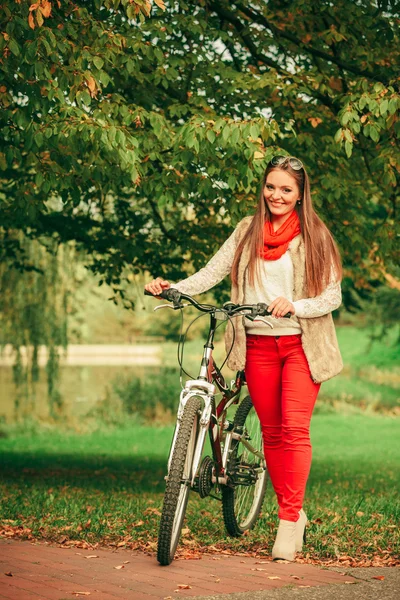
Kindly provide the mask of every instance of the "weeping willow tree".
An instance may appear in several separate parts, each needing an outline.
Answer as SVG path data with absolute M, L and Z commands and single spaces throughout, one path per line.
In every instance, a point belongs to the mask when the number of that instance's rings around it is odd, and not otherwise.
M 62 407 L 62 399 L 57 386 L 59 371 L 60 351 L 67 346 L 67 316 L 69 309 L 69 300 L 74 287 L 74 248 L 70 245 L 62 245 L 50 238 L 32 239 L 20 232 L 0 231 L 0 237 L 3 256 L 0 265 L 0 343 L 3 351 L 11 351 L 13 356 L 13 377 L 17 392 L 15 399 L 15 418 L 20 419 L 31 413 L 37 394 L 37 384 L 39 380 L 41 355 L 45 354 L 45 366 L 50 414 L 55 417 L 60 414 Z

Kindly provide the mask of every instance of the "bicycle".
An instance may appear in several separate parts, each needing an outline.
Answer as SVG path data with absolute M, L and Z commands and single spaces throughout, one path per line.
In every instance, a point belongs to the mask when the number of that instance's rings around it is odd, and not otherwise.
M 165 308 L 182 309 L 191 304 L 198 310 L 210 315 L 210 326 L 203 353 L 198 378 L 187 380 L 181 392 L 175 428 L 169 453 L 165 492 L 158 537 L 157 560 L 162 565 L 168 565 L 172 562 L 177 548 L 185 514 L 190 490 L 197 492 L 201 498 L 208 496 L 221 499 L 211 493 L 214 487 L 221 493 L 224 524 L 229 535 L 236 537 L 253 528 L 260 513 L 265 495 L 268 476 L 263 450 L 260 424 L 249 395 L 241 401 L 232 420 L 227 419 L 227 411 L 233 405 L 239 403 L 242 388 L 245 383 L 244 371 L 239 371 L 229 387 L 218 367 L 212 357 L 214 335 L 217 327 L 217 321 L 226 321 L 238 316 L 244 316 L 252 320 L 261 320 L 271 327 L 271 323 L 261 317 L 270 315 L 266 304 L 248 305 L 237 305 L 228 301 L 221 308 L 211 305 L 198 303 L 195 299 L 170 287 L 158 296 L 170 301 L 172 305 L 158 305 L 154 310 Z M 212 454 L 202 458 L 207 432 L 209 432 Z M 222 394 L 222 398 L 216 406 L 216 387 Z M 189 304 L 181 304 L 185 299 Z M 146 295 L 153 295 L 145 290 Z

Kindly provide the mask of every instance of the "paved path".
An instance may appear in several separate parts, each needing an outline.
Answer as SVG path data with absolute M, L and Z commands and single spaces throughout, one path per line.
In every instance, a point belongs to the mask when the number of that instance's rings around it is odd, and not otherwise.
M 323 569 L 313 565 L 297 563 L 275 563 L 270 560 L 238 556 L 210 555 L 206 554 L 199 560 L 176 560 L 168 567 L 160 567 L 154 558 L 140 553 L 119 549 L 114 551 L 106 549 L 88 550 L 14 540 L 0 540 L 0 600 L 65 600 L 69 598 L 89 598 L 95 600 L 113 600 L 122 598 L 132 600 L 174 600 L 194 597 L 208 599 L 250 600 L 298 598 L 305 599 L 318 598 L 365 598 L 359 593 L 363 585 L 356 571 L 368 572 L 367 569 L 347 569 L 347 572 Z M 393 597 L 383 595 L 383 580 L 372 579 L 372 575 L 364 575 L 370 585 L 366 598 L 388 600 Z M 394 569 L 378 569 L 379 572 L 400 572 Z M 350 596 L 350 588 L 354 589 L 354 595 Z M 346 573 L 353 570 L 352 576 Z

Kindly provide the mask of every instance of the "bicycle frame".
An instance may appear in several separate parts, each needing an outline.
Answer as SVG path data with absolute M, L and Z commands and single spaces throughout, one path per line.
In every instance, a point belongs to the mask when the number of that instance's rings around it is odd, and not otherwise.
M 177 421 L 171 445 L 168 461 L 168 474 L 169 471 L 181 420 L 186 403 L 193 396 L 201 397 L 203 401 L 203 409 L 199 421 L 199 433 L 197 439 L 192 466 L 190 485 L 193 486 L 199 469 L 207 432 L 209 432 L 214 462 L 216 469 L 214 483 L 226 484 L 227 480 L 225 472 L 228 459 L 228 451 L 230 438 L 238 439 L 253 453 L 263 459 L 263 455 L 259 452 L 241 435 L 233 431 L 228 431 L 223 453 L 221 447 L 221 433 L 224 423 L 219 428 L 219 420 L 222 414 L 233 404 L 239 402 L 241 390 L 244 383 L 244 371 L 238 371 L 235 381 L 231 382 L 231 388 L 228 387 L 222 374 L 212 358 L 213 343 L 217 322 L 215 312 L 210 312 L 210 327 L 207 341 L 204 347 L 199 374 L 197 379 L 187 381 L 181 393 L 177 415 Z M 224 394 L 216 407 L 215 403 L 216 387 Z

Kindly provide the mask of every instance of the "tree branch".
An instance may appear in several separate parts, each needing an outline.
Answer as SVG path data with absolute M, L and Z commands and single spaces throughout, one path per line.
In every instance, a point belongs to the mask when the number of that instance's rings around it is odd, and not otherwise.
M 262 25 L 270 30 L 274 35 L 288 40 L 300 47 L 304 51 L 312 55 L 333 63 L 342 68 L 357 75 L 365 77 L 369 79 L 376 80 L 378 75 L 383 83 L 388 84 L 388 80 L 387 75 L 380 72 L 376 69 L 373 72 L 368 70 L 358 68 L 356 65 L 352 65 L 344 61 L 338 57 L 315 48 L 305 43 L 295 35 L 280 29 L 274 25 L 264 16 L 257 12 L 250 9 L 241 2 L 235 2 L 236 5 L 242 13 L 249 17 L 255 22 Z
M 221 18 L 229 22 L 233 25 L 245 44 L 252 57 L 257 61 L 267 65 L 273 68 L 291 82 L 294 83 L 294 79 L 293 74 L 282 68 L 279 64 L 260 52 L 249 34 L 245 33 L 246 28 L 241 21 L 228 10 L 224 8 L 217 2 L 213 2 L 213 0 L 209 0 L 209 3 Z M 320 93 L 316 90 L 310 90 L 309 95 L 318 100 L 332 111 L 332 113 L 336 115 L 336 102 L 328 96 Z
M 162 232 L 165 236 L 169 240 L 177 243 L 178 241 L 177 237 L 171 234 L 165 227 L 164 222 L 158 210 L 158 208 L 155 202 L 149 197 L 148 200 L 154 216 Z

